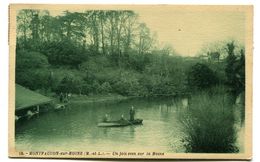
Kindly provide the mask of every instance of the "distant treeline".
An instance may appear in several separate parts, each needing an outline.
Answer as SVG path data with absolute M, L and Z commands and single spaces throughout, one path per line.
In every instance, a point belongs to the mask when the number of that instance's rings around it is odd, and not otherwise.
M 43 10 L 20 10 L 17 16 L 17 35 L 16 58 L 16 82 L 33 90 L 39 90 L 45 93 L 54 92 L 58 93 L 63 92 L 88 95 L 117 93 L 126 96 L 179 95 L 202 89 L 208 88 L 217 84 L 225 84 L 229 86 L 231 91 L 235 93 L 244 89 L 245 68 L 244 53 L 243 47 L 238 54 L 234 52 L 236 47 L 234 42 L 228 42 L 225 46 L 228 55 L 222 61 L 218 60 L 206 60 L 199 57 L 179 57 L 169 45 L 159 49 L 155 37 L 144 23 L 140 22 L 136 13 L 132 11 L 97 11 L 99 10 L 87 11 L 82 13 L 66 11 L 56 16 L 52 16 L 49 11 Z

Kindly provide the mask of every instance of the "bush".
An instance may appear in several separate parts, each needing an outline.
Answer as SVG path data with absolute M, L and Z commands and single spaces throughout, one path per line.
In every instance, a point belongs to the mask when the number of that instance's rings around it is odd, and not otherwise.
M 56 93 L 59 94 L 61 92 L 66 93 L 70 93 L 81 94 L 83 91 L 84 82 L 82 76 L 77 75 L 77 73 L 70 73 L 72 74 L 67 73 L 63 79 L 59 82 L 59 84 L 56 89 Z
M 21 50 L 17 50 L 16 57 L 16 73 L 15 78 L 17 83 L 26 87 L 32 90 L 40 89 L 44 89 L 47 90 L 49 86 L 49 81 L 50 71 L 46 68 L 50 66 L 49 65 L 47 58 L 44 54 L 37 52 L 33 51 Z
M 185 111 L 180 114 L 179 119 L 181 121 L 183 130 L 186 135 L 183 139 L 185 143 L 186 151 L 196 153 L 233 153 L 239 151 L 235 145 L 236 137 L 236 131 L 234 127 L 234 123 L 235 121 L 232 104 L 228 103 L 228 97 L 224 95 L 219 93 L 212 95 L 207 92 L 202 92 L 192 96 L 189 102 L 189 108 Z
M 67 40 L 62 40 L 64 41 L 56 42 L 50 42 L 42 47 L 41 51 L 45 51 L 45 52 L 48 57 L 49 62 L 53 65 L 67 65 L 71 66 L 76 67 L 87 59 L 86 51 L 80 47 L 75 43 L 71 41 Z
M 127 62 L 129 66 L 130 69 L 133 69 L 139 72 L 142 72 L 145 68 L 146 65 L 150 63 L 149 54 L 140 55 L 135 53 L 131 53 L 127 59 L 128 62 Z
M 50 72 L 48 70 L 44 69 L 36 69 L 30 70 L 32 69 L 21 72 L 18 72 L 16 75 L 16 83 L 17 83 L 30 89 L 33 90 L 42 89 L 47 91 L 50 86 L 50 78 L 49 80 Z
M 18 71 L 22 71 L 27 69 L 44 68 L 48 67 L 49 65 L 47 57 L 43 54 L 38 52 L 23 50 L 18 50 L 16 53 L 16 70 Z
M 113 78 L 112 83 L 113 84 L 111 84 L 115 92 L 122 95 L 131 96 L 139 96 L 139 90 L 143 88 L 142 87 L 139 82 L 139 77 L 138 73 L 137 73 L 130 71 L 123 71 L 121 72 Z
M 112 88 L 108 82 L 105 82 L 99 86 L 98 89 L 98 93 L 105 94 L 107 94 L 111 92 L 112 90 Z
M 218 83 L 218 79 L 215 73 L 206 65 L 201 63 L 198 63 L 191 67 L 188 73 L 188 86 L 192 89 L 196 89 L 201 90 L 209 88 L 217 84 Z

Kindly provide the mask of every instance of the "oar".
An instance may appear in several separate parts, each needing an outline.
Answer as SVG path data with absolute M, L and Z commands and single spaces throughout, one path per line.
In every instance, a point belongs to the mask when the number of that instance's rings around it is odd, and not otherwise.
M 135 125 L 132 123 L 128 120 L 127 119 L 128 123 L 130 123 L 131 125 Z

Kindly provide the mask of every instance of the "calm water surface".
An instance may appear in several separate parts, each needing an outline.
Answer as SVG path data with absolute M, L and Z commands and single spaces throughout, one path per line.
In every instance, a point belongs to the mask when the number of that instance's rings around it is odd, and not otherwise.
M 185 150 L 181 141 L 182 133 L 180 124 L 177 119 L 178 112 L 185 108 L 187 101 L 184 99 L 132 99 L 130 100 L 126 100 L 115 103 L 71 103 L 70 107 L 66 110 L 57 112 L 51 112 L 42 114 L 38 117 L 20 124 L 16 128 L 16 148 L 19 152 L 23 150 L 30 151 L 53 151 L 55 150 L 64 151 L 134 151 L 138 150 L 166 152 L 184 152 Z M 136 111 L 136 118 L 143 118 L 143 125 L 112 128 L 107 128 L 97 127 L 98 122 L 100 122 L 106 113 L 110 115 L 111 120 L 118 120 L 123 113 L 125 117 L 129 118 L 129 110 L 133 104 Z

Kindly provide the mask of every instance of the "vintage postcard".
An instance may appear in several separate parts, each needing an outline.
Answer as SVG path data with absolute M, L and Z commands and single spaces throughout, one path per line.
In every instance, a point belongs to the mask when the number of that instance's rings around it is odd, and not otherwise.
M 10 78 L 9 109 L 9 156 L 23 158 L 65 158 L 108 159 L 241 159 L 248 160 L 252 158 L 252 68 L 253 6 L 242 5 L 238 6 L 168 5 L 60 5 L 11 4 L 9 11 Z

